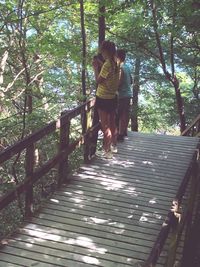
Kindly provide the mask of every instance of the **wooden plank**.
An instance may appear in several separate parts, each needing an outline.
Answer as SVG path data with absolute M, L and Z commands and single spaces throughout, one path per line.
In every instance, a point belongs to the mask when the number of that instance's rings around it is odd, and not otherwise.
M 146 158 L 153 160 L 153 159 L 158 161 L 159 162 L 168 162 L 173 163 L 174 160 L 177 159 L 177 154 L 180 155 L 181 159 L 187 161 L 191 156 L 191 154 L 188 155 L 187 151 L 188 152 L 193 152 L 196 147 L 190 149 L 186 151 L 185 149 L 181 150 L 163 149 L 163 147 L 155 148 L 155 146 L 144 147 L 144 144 L 141 148 L 136 146 L 135 147 L 131 149 L 132 153 L 130 156 L 130 152 L 127 151 L 128 146 L 127 145 L 126 149 L 122 147 L 122 149 L 118 144 L 118 146 L 120 149 L 118 154 L 121 155 L 129 155 L 129 157 L 135 160 L 139 155 L 139 159 L 142 160 Z M 158 152 L 160 148 L 160 152 L 158 154 Z M 176 162 L 179 163 L 179 162 L 180 161 Z
M 166 203 L 171 203 L 173 198 L 175 197 L 175 194 L 170 194 L 166 192 L 166 195 L 160 193 L 155 196 L 152 192 L 152 189 L 146 189 L 141 187 L 141 188 L 127 186 L 127 189 L 118 190 L 113 190 L 112 195 L 112 196 L 107 192 L 104 193 L 105 189 L 101 186 L 101 189 L 98 185 L 93 188 L 81 186 L 77 184 L 77 186 L 71 187 L 70 186 L 71 192 L 75 194 L 75 197 L 78 197 L 84 194 L 84 196 L 87 197 L 92 197 L 104 199 L 109 200 L 119 199 L 119 201 L 127 203 L 129 203 L 135 198 L 141 199 L 146 201 L 150 201 L 150 199 L 154 199 L 154 201 L 163 204 L 163 206 L 170 205 Z M 60 193 L 59 195 L 70 197 L 67 191 L 62 193 L 64 194 Z M 87 183 L 84 185 L 87 186 Z M 134 201 L 135 202 L 138 200 Z M 83 192 L 84 189 L 84 193 Z
M 88 201 L 84 201 L 84 203 L 80 203 L 78 200 L 76 204 L 74 201 L 59 201 L 56 199 L 51 200 L 54 202 L 55 200 L 60 204 L 58 205 L 68 206 L 75 209 L 75 208 L 79 210 L 80 209 L 86 209 L 92 211 L 94 208 L 94 210 L 98 210 L 98 206 L 100 211 L 103 210 L 104 210 L 109 213 L 111 213 L 111 211 L 120 213 L 121 214 L 124 216 L 131 216 L 134 212 L 138 212 L 137 211 L 141 213 L 141 215 L 146 212 L 147 213 L 154 214 L 159 217 L 164 215 L 168 209 L 164 209 L 160 210 L 152 209 L 152 207 L 144 204 L 142 205 L 138 205 L 133 204 L 130 208 L 127 208 L 123 206 L 115 205 L 110 205 L 106 203 L 98 203 L 98 201 L 94 201 L 92 202 Z
M 128 137 L 141 138 L 145 138 L 145 140 L 143 141 L 150 139 L 162 140 L 162 142 L 165 142 L 167 140 L 171 140 L 171 142 L 176 142 L 176 140 L 179 140 L 181 142 L 192 142 L 192 138 L 194 137 L 187 136 L 171 135 L 165 135 L 153 133 L 136 132 L 129 131 L 128 133 Z M 194 138 L 193 140 L 195 140 Z
M 62 246 L 58 246 L 52 247 L 52 242 L 46 247 L 40 242 L 37 243 L 28 241 L 27 243 L 20 240 L 12 240 L 7 247 L 8 248 L 17 253 L 22 253 L 28 257 L 35 256 L 37 253 L 37 259 L 41 261 L 50 263 L 55 264 L 62 266 L 93 266 L 93 265 L 114 267 L 117 262 L 122 265 L 129 267 L 134 263 L 133 259 L 120 256 L 114 254 L 102 257 L 100 253 L 95 251 L 93 254 L 91 249 L 82 249 L 78 247 L 73 247 L 72 245 L 62 244 Z M 70 252 L 70 248 L 73 250 Z
M 124 211 L 128 211 L 132 209 L 136 209 L 136 208 L 141 206 L 146 207 L 146 206 L 150 207 L 155 211 L 165 211 L 169 210 L 171 202 L 167 203 L 163 206 L 163 204 L 159 203 L 157 203 L 155 198 L 151 198 L 143 200 L 142 198 L 140 199 L 137 198 L 132 200 L 130 203 L 118 200 L 117 201 L 117 196 L 115 200 L 108 200 L 101 198 L 88 197 L 80 196 L 77 197 L 72 195 L 71 197 L 67 198 L 67 202 L 68 201 L 81 208 L 81 206 L 89 204 L 95 203 L 101 207 L 104 208 L 104 207 L 110 209 L 110 210 L 114 209 L 119 211 L 120 212 Z M 63 201 L 64 204 L 65 198 L 59 195 L 57 195 L 54 199 L 60 202 Z
M 180 156 L 181 155 L 177 153 L 176 162 L 178 156 L 179 160 L 175 166 L 174 162 L 175 160 L 174 158 L 172 162 L 165 160 L 159 160 L 158 156 L 153 158 L 151 155 L 143 157 L 137 153 L 131 152 L 135 155 L 133 156 L 122 154 L 115 154 L 113 159 L 109 161 L 101 157 L 97 157 L 95 161 L 91 162 L 91 167 L 93 167 L 93 165 L 99 165 L 110 166 L 115 167 L 115 166 L 119 167 L 120 170 L 121 168 L 126 169 L 134 168 L 138 169 L 139 167 L 140 171 L 142 171 L 141 166 L 145 169 L 157 171 L 162 170 L 160 171 L 168 170 L 170 175 L 171 174 L 172 174 L 174 169 L 176 174 L 176 170 L 181 172 L 181 166 L 184 170 L 185 169 L 185 165 L 192 159 L 192 155 L 190 153 L 190 157 L 187 157 L 185 161 L 182 158 L 183 163 L 179 161 L 181 160 Z M 172 169 L 170 169 L 168 165 L 171 165 L 172 163 Z
M 61 257 L 54 255 L 45 254 L 46 251 L 42 252 L 41 247 L 39 252 L 37 249 L 36 251 L 29 249 L 29 247 L 25 248 L 21 248 L 19 244 L 19 248 L 16 247 L 16 248 L 8 246 L 3 250 L 5 250 L 4 257 L 14 257 L 13 261 L 16 260 L 22 264 L 27 264 L 27 266 L 49 267 L 55 266 L 58 267 L 58 266 L 63 267 L 72 267 L 70 266 L 77 267 L 83 267 L 92 266 L 92 265 L 88 263 L 90 259 L 90 258 L 85 257 L 87 262 L 84 263 L 80 262 L 78 258 L 74 260 L 67 259 L 64 254 L 63 257 Z M 2 253 L 0 253 L 0 257 L 2 257 Z
M 101 209 L 97 206 L 90 206 L 85 205 L 80 209 L 79 209 L 72 204 L 67 202 L 65 206 L 52 204 L 45 208 L 44 213 L 48 213 L 48 208 L 52 211 L 52 214 L 57 211 L 63 212 L 67 214 L 68 214 L 68 216 L 73 218 L 74 213 L 74 217 L 79 214 L 80 215 L 76 217 L 78 220 L 79 216 L 88 216 L 95 221 L 99 222 L 104 221 L 106 220 L 111 223 L 115 222 L 126 224 L 128 228 L 130 224 L 132 228 L 133 223 L 134 221 L 134 224 L 141 227 L 141 231 L 143 231 L 142 227 L 145 225 L 145 227 L 147 230 L 149 229 L 153 231 L 153 229 L 158 229 L 158 227 L 155 223 L 159 220 L 164 220 L 165 216 L 165 213 L 152 211 L 151 207 L 145 207 L 145 210 L 140 208 L 141 209 L 137 209 L 131 210 L 127 213 L 122 211 L 118 212 L 118 210 L 113 209 L 111 214 L 110 209 Z M 144 216 L 148 218 L 148 220 L 143 220 Z M 139 228 L 138 226 L 138 230 L 139 232 Z
M 158 192 L 158 196 L 165 196 L 168 198 L 169 195 L 171 198 L 174 193 L 174 184 L 171 185 L 171 189 L 169 184 L 154 184 L 152 180 L 144 180 L 142 179 L 138 180 L 137 177 L 131 177 L 130 179 L 128 175 L 126 179 L 126 174 L 122 174 L 123 178 L 122 182 L 126 182 L 127 188 L 123 189 L 119 192 L 124 193 L 131 195 L 131 191 L 133 193 L 137 193 L 136 190 L 144 190 L 144 192 L 148 192 L 148 191 L 152 192 L 152 190 L 161 190 Z M 104 177 L 99 177 L 98 174 L 94 175 L 90 175 L 85 172 L 83 177 L 82 175 L 80 180 L 80 177 L 74 176 L 72 181 L 71 182 L 70 188 L 76 187 L 81 189 L 87 187 L 89 190 L 89 188 L 97 190 L 97 189 L 101 189 L 105 191 L 105 193 L 106 193 L 111 190 L 105 186 L 114 182 L 116 181 L 108 177 L 110 176 L 104 175 Z M 181 183 L 176 183 L 175 186 L 177 186 Z M 97 181 L 101 181 L 103 183 L 97 183 Z M 95 184 L 93 183 L 96 182 Z
M 27 266 L 20 264 L 19 264 L 13 263 L 15 264 L 8 262 L 4 261 L 0 259 L 0 267 L 27 267 Z
M 27 267 L 28 266 L 46 267 L 52 267 L 52 264 L 49 263 L 47 264 L 34 259 L 35 258 L 28 258 L 24 257 L 21 255 L 20 254 L 16 255 L 16 253 L 12 253 L 12 251 L 6 249 L 6 250 L 4 253 L 5 248 L 4 250 L 0 250 L 0 263 L 5 261 L 10 263 L 13 264 L 15 265 L 13 266 L 19 266 L 20 264 L 20 267 L 23 266 Z M 53 266 L 57 267 L 60 265 L 55 265 Z M 0 265 L 2 267 L 4 267 L 4 265 Z
M 124 236 L 128 236 L 131 237 L 133 233 L 133 231 L 135 231 L 134 236 L 134 238 L 138 239 L 143 231 L 143 227 L 144 225 L 142 222 L 139 226 L 139 222 L 135 216 L 134 215 L 131 221 L 131 224 L 124 223 L 120 223 L 118 220 L 114 221 L 91 217 L 86 216 L 78 216 L 74 218 L 71 214 L 68 214 L 68 216 L 63 217 L 58 211 L 56 215 L 52 214 L 44 213 L 46 214 L 41 214 L 37 217 L 39 218 L 51 221 L 57 223 L 61 223 L 80 227 L 80 223 L 82 227 L 92 229 L 99 231 L 99 228 L 101 228 L 101 232 L 111 233 L 118 234 L 118 233 Z M 156 218 L 154 218 L 154 220 L 149 219 L 149 221 L 145 223 L 150 225 L 146 232 L 147 235 L 145 240 L 150 240 L 151 242 L 152 235 L 155 235 L 156 223 Z M 158 229 L 158 224 L 157 227 Z
M 89 235 L 85 232 L 80 235 L 80 233 L 76 232 L 53 228 L 42 225 L 30 224 L 25 228 L 20 231 L 31 238 L 38 238 L 44 240 L 50 241 L 61 244 L 68 244 L 83 247 L 90 249 L 94 248 L 97 251 L 104 253 L 114 254 L 126 257 L 130 257 L 133 258 L 134 254 L 133 254 L 135 250 L 139 258 L 145 258 L 148 251 L 148 247 L 141 248 L 140 246 L 136 246 L 132 244 L 128 244 L 123 242 L 119 240 L 117 241 L 104 238 L 105 237 L 101 235 L 100 237 L 96 236 Z
M 159 220 L 163 220 L 162 216 L 158 216 L 157 214 L 153 214 L 152 212 L 147 213 L 147 212 L 142 213 L 137 211 L 132 212 L 132 215 L 127 216 L 127 218 L 122 216 L 123 217 L 119 217 L 117 213 L 113 213 L 109 215 L 108 213 L 101 213 L 104 211 L 100 210 L 96 212 L 92 210 L 86 210 L 82 211 L 82 214 L 75 209 L 74 210 L 76 211 L 68 211 L 68 212 L 64 209 L 53 209 L 51 205 L 51 208 L 45 208 L 43 212 L 44 216 L 46 214 L 65 218 L 67 219 L 68 218 L 81 221 L 82 220 L 86 220 L 91 223 L 96 223 L 97 225 L 102 223 L 105 225 L 109 225 L 118 228 L 122 227 L 122 226 L 128 230 L 132 230 L 133 228 L 133 223 L 138 226 L 137 228 L 139 233 L 143 231 L 142 225 L 143 223 L 142 222 L 140 226 L 140 220 L 141 216 L 146 215 L 149 219 L 149 223 L 147 223 L 146 227 L 147 233 L 151 234 L 155 234 L 155 231 L 156 233 L 158 227 L 157 222 Z
M 181 164 L 177 162 L 177 165 L 173 163 L 172 164 L 168 164 L 168 162 L 166 161 L 159 161 L 157 158 L 158 162 L 154 159 L 151 158 L 150 161 L 147 157 L 143 160 L 142 160 L 136 156 L 137 157 L 133 158 L 128 155 L 122 155 L 118 154 L 120 155 L 115 155 L 112 161 L 106 162 L 105 163 L 105 159 L 101 158 L 99 158 L 94 162 L 101 165 L 113 166 L 114 167 L 117 165 L 121 165 L 122 168 L 140 168 L 141 172 L 142 170 L 142 168 L 155 171 L 157 168 L 157 171 L 168 171 L 169 174 L 175 174 L 183 169 L 184 172 L 184 162 Z M 169 165 L 171 165 L 172 167 L 173 168 L 169 169 Z M 120 156 L 122 156 L 123 160 L 120 160 Z M 189 161 L 192 159 L 190 158 L 187 160 Z M 179 156 L 179 154 L 176 155 Z
M 137 266 L 147 259 L 175 196 L 188 167 L 199 140 L 190 138 L 161 136 L 136 133 L 131 133 L 126 140 L 118 145 L 119 151 L 112 161 L 99 158 L 94 159 L 90 165 L 84 165 L 75 173 L 71 177 L 71 182 L 68 186 L 56 192 L 49 200 L 44 203 L 41 213 L 35 214 L 31 221 L 27 221 L 23 228 L 19 229 L 16 235 L 11 238 L 8 245 L 1 252 L 0 261 L 18 265 L 20 260 L 25 267 L 33 265 L 41 267 L 53 266 L 72 267 L 86 267 L 93 266 L 112 267 Z M 167 249 L 166 245 L 156 267 L 164 267 Z
M 139 235 L 135 232 L 130 233 L 130 231 L 125 231 L 127 230 L 123 228 L 121 229 L 113 229 L 113 227 L 104 227 L 102 223 L 102 225 L 95 225 L 89 224 L 86 222 L 84 222 L 76 220 L 72 220 L 68 219 L 66 222 L 60 218 L 59 217 L 60 221 L 56 220 L 56 216 L 49 216 L 41 214 L 40 213 L 39 218 L 34 217 L 34 222 L 38 225 L 46 226 L 49 227 L 53 225 L 54 228 L 61 230 L 71 231 L 76 233 L 83 234 L 87 233 L 87 234 L 90 238 L 95 237 L 100 237 L 98 238 L 104 237 L 104 239 L 111 240 L 121 243 L 126 243 L 129 245 L 135 246 L 135 249 L 140 246 L 144 248 L 148 248 L 148 252 L 152 245 L 155 240 L 155 236 L 151 234 L 151 240 L 148 240 L 148 236 L 145 236 L 147 235 L 141 237 L 141 232 Z
M 16 247 L 22 248 L 26 247 L 26 249 L 30 248 L 29 251 L 39 252 L 43 251 L 43 253 L 49 254 L 53 256 L 60 257 L 66 257 L 71 260 L 83 261 L 83 259 L 87 254 L 89 259 L 95 263 L 101 262 L 100 266 L 113 266 L 117 262 L 121 264 L 125 264 L 125 266 L 132 266 L 133 260 L 129 257 L 128 257 L 107 251 L 104 247 L 100 247 L 96 246 L 92 242 L 79 238 L 79 240 L 74 241 L 74 245 L 72 240 L 68 243 L 63 243 L 55 242 L 39 238 L 31 238 L 27 236 L 23 235 L 22 237 L 18 238 L 18 237 L 14 239 L 9 242 L 9 246 L 13 247 L 18 246 Z
M 122 179 L 126 181 L 131 180 L 129 179 L 133 180 L 133 176 L 135 176 L 135 181 L 144 181 L 144 183 L 149 182 L 155 184 L 153 185 L 163 186 L 167 185 L 170 188 L 175 186 L 177 188 L 180 183 L 180 181 L 176 177 L 173 177 L 166 173 L 164 176 L 162 173 L 154 172 L 155 171 L 150 172 L 149 170 L 144 170 L 144 168 L 141 172 L 140 168 L 134 168 L 134 172 L 131 172 L 131 175 L 128 169 L 126 168 L 121 168 L 119 165 L 118 168 L 113 167 L 112 178 L 108 176 L 106 176 L 110 174 L 110 170 L 109 166 L 104 166 L 104 168 L 102 168 L 98 165 L 94 165 L 90 166 L 82 166 L 80 170 L 84 170 L 84 172 L 78 174 L 82 181 L 83 180 L 88 178 L 90 174 L 98 175 L 100 180 L 101 179 L 109 179 L 107 180 L 116 179 Z M 73 178 L 77 179 L 77 172 L 71 179 L 73 182 Z M 128 179 L 125 178 L 128 177 Z

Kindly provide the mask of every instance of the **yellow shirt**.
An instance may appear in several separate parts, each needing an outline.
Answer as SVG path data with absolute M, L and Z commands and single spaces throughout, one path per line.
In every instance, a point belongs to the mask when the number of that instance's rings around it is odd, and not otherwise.
M 115 98 L 118 89 L 119 79 L 119 67 L 116 68 L 118 69 L 113 69 L 113 67 L 110 60 L 108 58 L 104 63 L 102 67 L 99 75 L 104 78 L 105 78 L 105 81 L 102 83 L 98 84 L 96 95 L 101 98 L 106 99 L 111 99 Z

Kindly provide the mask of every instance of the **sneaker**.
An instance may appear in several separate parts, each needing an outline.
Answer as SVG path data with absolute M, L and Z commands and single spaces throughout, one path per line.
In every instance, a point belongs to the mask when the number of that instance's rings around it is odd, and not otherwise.
M 104 155 L 106 159 L 112 159 L 113 157 L 113 155 L 111 151 L 108 151 L 107 153 L 106 151 Z
M 124 135 L 120 134 L 119 134 L 117 138 L 117 141 L 124 141 Z
M 111 148 L 112 153 L 117 153 L 118 152 L 117 145 L 112 145 Z
M 101 158 L 112 159 L 113 157 L 113 155 L 111 151 L 105 152 L 107 151 L 98 151 L 96 154 L 96 156 Z

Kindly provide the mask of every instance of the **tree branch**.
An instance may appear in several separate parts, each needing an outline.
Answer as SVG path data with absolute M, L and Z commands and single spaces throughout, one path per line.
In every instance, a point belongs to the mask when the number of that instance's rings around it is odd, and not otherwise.
M 160 60 L 163 70 L 164 73 L 167 79 L 170 79 L 169 74 L 166 69 L 166 66 L 164 57 L 161 43 L 159 34 L 158 29 L 157 18 L 156 11 L 156 7 L 154 1 L 155 0 L 151 0 L 149 1 L 152 13 L 153 19 L 153 23 L 154 31 L 156 38 L 157 45 L 159 50 Z

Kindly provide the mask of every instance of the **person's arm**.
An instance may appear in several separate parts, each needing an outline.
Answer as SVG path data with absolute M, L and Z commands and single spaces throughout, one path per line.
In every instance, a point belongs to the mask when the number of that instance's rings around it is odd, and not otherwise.
M 119 90 L 121 85 L 122 85 L 124 78 L 124 73 L 123 68 L 120 68 L 119 77 Z
M 105 78 L 100 75 L 98 75 L 97 79 L 97 83 L 100 84 L 105 82 L 106 80 L 106 78 Z
M 93 58 L 92 64 L 94 71 L 95 80 L 97 83 L 97 81 L 100 71 L 99 65 L 97 59 Z
M 97 78 L 96 80 L 98 84 L 100 84 L 105 83 L 108 77 L 109 73 L 109 65 L 106 63 L 104 63 L 99 74 L 98 73 Z M 96 68 L 96 72 L 97 74 L 97 70 Z
M 130 73 L 130 79 L 132 85 L 133 83 L 133 79 L 131 74 Z

